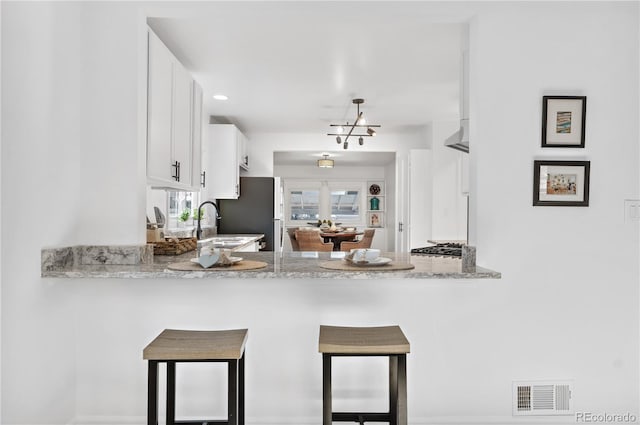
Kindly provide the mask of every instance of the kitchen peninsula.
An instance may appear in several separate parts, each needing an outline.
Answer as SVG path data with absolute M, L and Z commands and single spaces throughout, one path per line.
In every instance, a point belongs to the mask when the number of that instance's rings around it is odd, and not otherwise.
M 177 256 L 155 256 L 154 261 L 149 263 L 131 264 L 75 264 L 70 261 L 65 263 L 50 261 L 43 265 L 41 277 L 68 278 L 160 278 L 179 279 L 184 278 L 227 279 L 231 278 L 246 279 L 399 279 L 500 279 L 501 273 L 475 266 L 463 271 L 462 262 L 459 258 L 450 258 L 388 253 L 383 254 L 396 261 L 408 262 L 416 267 L 410 270 L 398 270 L 388 271 L 370 268 L 355 271 L 333 270 L 320 267 L 322 263 L 330 261 L 340 261 L 345 253 L 335 252 L 293 252 L 289 253 L 269 252 L 238 252 L 233 255 L 241 255 L 244 259 L 263 262 L 268 265 L 261 269 L 245 271 L 233 271 L 220 268 L 197 271 L 177 271 L 169 269 L 170 264 L 188 261 L 195 256 L 194 251 Z M 43 259 L 48 255 L 47 250 L 43 250 Z

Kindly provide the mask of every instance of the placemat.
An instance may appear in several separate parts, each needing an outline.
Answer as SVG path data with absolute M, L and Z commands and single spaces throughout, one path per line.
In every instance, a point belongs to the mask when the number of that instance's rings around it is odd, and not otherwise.
M 346 271 L 387 271 L 410 270 L 415 268 L 415 265 L 405 262 L 391 261 L 390 263 L 380 266 L 358 266 L 352 265 L 342 260 L 334 260 L 320 263 L 319 267 L 327 269 Z
M 172 263 L 167 266 L 169 269 L 179 271 L 205 271 L 209 272 L 224 271 L 240 271 L 255 270 L 265 268 L 268 264 L 260 261 L 242 260 L 230 266 L 224 267 L 218 267 L 204 268 L 200 265 L 189 261 L 187 262 L 182 262 Z

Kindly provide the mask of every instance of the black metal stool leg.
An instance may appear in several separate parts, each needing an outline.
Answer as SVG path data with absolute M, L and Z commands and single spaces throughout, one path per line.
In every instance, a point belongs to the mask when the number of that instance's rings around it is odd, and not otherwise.
M 397 425 L 407 425 L 407 386 L 406 363 L 406 354 L 397 355 L 398 390 L 397 403 Z
M 238 385 L 239 389 L 238 400 L 238 425 L 245 425 L 245 354 L 243 353 L 239 361 L 239 380 Z
M 332 386 L 331 377 L 331 366 L 332 356 L 329 354 L 323 353 L 323 425 L 332 425 L 332 397 L 331 384 Z
M 390 420 L 389 421 L 390 425 L 398 425 L 397 418 L 398 392 L 398 356 L 390 355 L 389 358 L 389 416 Z
M 238 360 L 229 360 L 228 363 L 228 425 L 238 425 Z
M 158 425 L 158 407 L 157 403 L 158 397 L 158 361 L 154 360 L 148 360 L 148 397 L 147 420 L 147 425 Z
M 166 425 L 175 425 L 175 397 L 176 393 L 175 389 L 176 369 L 176 361 L 167 361 L 167 378 L 166 401 Z

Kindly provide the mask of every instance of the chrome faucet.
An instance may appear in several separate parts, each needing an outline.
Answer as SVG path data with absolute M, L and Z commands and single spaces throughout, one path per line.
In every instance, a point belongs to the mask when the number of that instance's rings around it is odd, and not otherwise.
M 197 225 L 196 236 L 197 240 L 200 240 L 202 235 L 201 220 L 202 219 L 201 208 L 206 204 L 210 204 L 215 207 L 216 215 L 216 220 L 222 219 L 221 218 L 218 211 L 219 209 L 216 203 L 212 201 L 203 201 L 198 208 L 198 221 Z

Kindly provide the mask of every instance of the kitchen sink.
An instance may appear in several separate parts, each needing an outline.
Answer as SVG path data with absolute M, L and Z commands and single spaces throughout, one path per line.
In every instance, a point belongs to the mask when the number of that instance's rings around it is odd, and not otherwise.
M 208 246 L 212 246 L 216 248 L 221 248 L 232 249 L 237 248 L 247 243 L 253 239 L 251 237 L 235 236 L 215 236 L 209 238 L 198 241 L 197 245 L 198 251 L 197 250 L 198 255 L 203 247 Z

